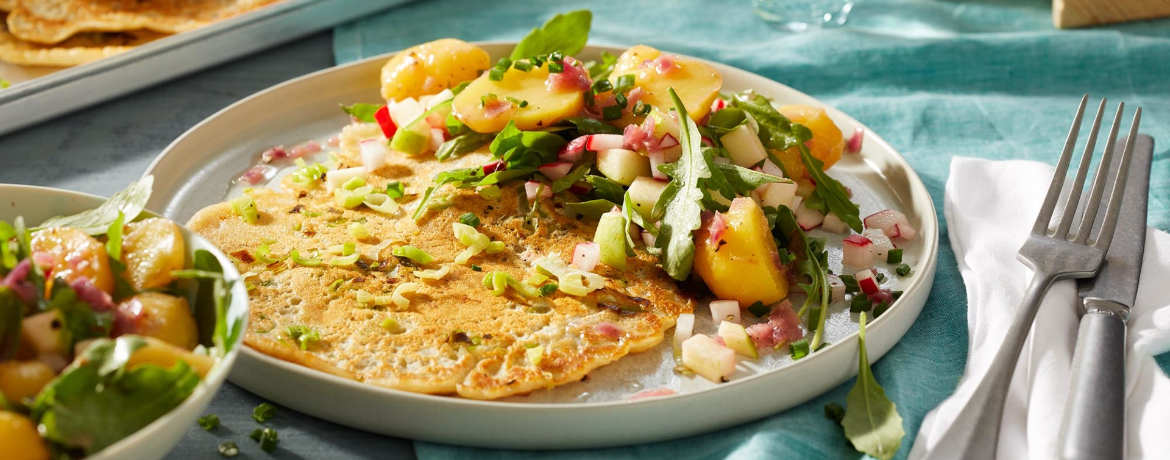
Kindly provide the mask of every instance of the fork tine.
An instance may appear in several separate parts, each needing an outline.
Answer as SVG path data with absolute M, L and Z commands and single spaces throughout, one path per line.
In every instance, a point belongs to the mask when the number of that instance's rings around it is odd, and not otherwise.
M 1094 177 L 1093 186 L 1083 212 L 1082 220 L 1074 241 L 1079 244 L 1083 244 L 1088 241 L 1097 215 L 1100 210 L 1103 195 L 1108 184 L 1107 179 L 1112 162 L 1116 143 L 1116 137 L 1119 129 L 1124 108 L 1124 101 L 1118 106 L 1103 153 L 1102 158 Z
M 1085 180 L 1088 173 L 1096 144 L 1097 137 L 1107 99 L 1103 98 L 1096 113 L 1092 127 L 1081 158 L 1080 163 L 1058 224 L 1054 233 L 1054 237 L 1063 239 L 1067 237 L 1067 233 L 1072 224 L 1080 199 Z
M 1055 174 L 1032 231 L 1033 234 L 1046 234 L 1048 226 L 1061 191 L 1078 135 L 1088 97 L 1086 93 L 1081 101 L 1068 136 L 1062 153 L 1057 165 Z
M 1106 253 L 1109 249 L 1120 212 L 1122 198 L 1124 193 L 1135 141 L 1140 123 L 1142 108 L 1137 107 L 1121 160 L 1105 217 L 1098 238 L 1094 241 L 1093 246 Z

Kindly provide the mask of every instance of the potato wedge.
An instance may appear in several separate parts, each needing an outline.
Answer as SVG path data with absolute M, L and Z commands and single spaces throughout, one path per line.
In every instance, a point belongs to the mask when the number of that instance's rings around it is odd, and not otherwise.
M 826 170 L 833 166 L 841 157 L 846 141 L 840 129 L 832 120 L 823 108 L 804 105 L 787 105 L 776 109 L 793 122 L 806 126 L 812 133 L 813 137 L 805 143 L 811 155 L 824 163 L 824 169 Z M 795 159 L 799 163 L 799 155 Z
M 398 53 L 383 66 L 381 73 L 381 94 L 387 100 L 399 100 L 437 93 L 460 83 L 474 79 L 491 66 L 489 54 L 480 47 L 460 40 L 448 38 L 421 44 Z
M 641 101 L 665 112 L 674 107 L 667 90 L 673 88 L 679 96 L 691 118 L 698 121 L 707 115 L 722 86 L 722 75 L 711 66 L 701 61 L 675 56 L 663 55 L 659 50 L 643 45 L 638 45 L 629 49 L 620 56 L 610 78 L 616 85 L 617 77 L 631 74 L 635 76 L 635 85 L 644 91 Z
M 694 269 L 718 298 L 738 301 L 742 307 L 758 302 L 769 304 L 782 300 L 788 295 L 788 284 L 785 266 L 780 264 L 778 250 L 767 224 L 762 208 L 751 198 L 741 197 L 733 200 L 726 215 L 727 227 L 719 241 L 711 242 L 710 225 L 712 218 L 705 219 L 701 228 L 696 232 Z
M 509 69 L 500 81 L 492 81 L 486 73 L 473 81 L 452 102 L 452 112 L 454 116 L 473 130 L 482 133 L 489 133 L 501 131 L 511 119 L 519 130 L 534 130 L 549 126 L 565 118 L 576 115 L 584 106 L 583 90 L 575 88 L 552 89 L 546 83 L 549 76 L 548 65 L 525 72 L 514 68 Z M 527 102 L 523 108 L 520 101 Z

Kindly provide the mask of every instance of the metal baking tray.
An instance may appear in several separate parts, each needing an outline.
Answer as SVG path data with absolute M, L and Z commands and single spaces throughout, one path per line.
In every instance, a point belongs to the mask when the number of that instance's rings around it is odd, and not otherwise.
M 194 30 L 180 33 L 151 42 L 124 53 L 85 64 L 50 72 L 34 67 L 18 73 L 15 84 L 0 91 L 0 135 L 161 82 L 245 55 L 395 6 L 407 3 L 413 0 L 286 0 Z

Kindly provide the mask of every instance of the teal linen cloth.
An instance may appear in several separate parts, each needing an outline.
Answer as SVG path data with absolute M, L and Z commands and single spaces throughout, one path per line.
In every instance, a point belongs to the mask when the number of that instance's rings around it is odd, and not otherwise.
M 591 42 L 602 44 L 633 45 L 643 43 L 671 52 L 701 57 L 755 72 L 810 94 L 862 121 L 902 153 L 927 185 L 942 223 L 942 200 L 952 155 L 1055 162 L 1080 97 L 1085 93 L 1144 107 L 1142 131 L 1157 138 L 1150 196 L 1149 225 L 1170 231 L 1170 60 L 1170 21 L 1153 21 L 1063 32 L 1052 27 L 1050 0 L 995 1 L 859 0 L 844 28 L 796 34 L 774 30 L 753 14 L 748 0 L 700 1 L 621 0 L 616 2 L 439 0 L 416 3 L 335 29 L 335 54 L 339 64 L 445 37 L 469 40 L 517 40 L 555 13 L 588 6 L 594 13 Z M 721 431 L 668 442 L 592 451 L 524 452 L 477 449 L 416 442 L 417 455 L 422 459 L 625 458 L 787 458 L 800 459 L 865 457 L 853 450 L 837 425 L 823 416 L 824 404 L 844 401 L 852 380 L 800 406 L 773 416 Z M 902 414 L 907 435 L 896 458 L 906 458 L 924 415 L 954 391 L 967 359 L 966 294 L 943 222 L 937 274 L 929 301 L 905 338 L 874 366 L 874 373 Z M 1160 356 L 1161 368 L 1170 371 L 1169 354 Z

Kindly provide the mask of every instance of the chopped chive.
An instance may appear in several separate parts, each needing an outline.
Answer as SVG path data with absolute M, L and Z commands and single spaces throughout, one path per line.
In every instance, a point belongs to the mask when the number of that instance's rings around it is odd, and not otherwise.
M 217 415 L 213 414 L 209 414 L 204 416 L 197 419 L 197 423 L 200 427 L 206 431 L 210 431 L 218 426 L 220 422 L 220 420 Z
M 474 271 L 478 271 L 477 272 L 484 270 L 479 266 L 475 264 L 472 264 L 470 268 Z
M 887 263 L 892 264 L 902 263 L 903 249 L 897 248 L 899 249 L 892 249 L 888 250 L 887 255 Z
M 507 57 L 503 57 L 496 63 L 495 67 L 498 68 L 506 69 L 512 65 L 513 61 Z
M 613 120 L 620 119 L 622 115 L 622 107 L 616 106 L 603 107 L 602 111 L 603 119 L 606 120 Z
M 873 313 L 875 319 L 880 316 L 888 310 L 890 306 L 889 302 L 883 301 L 875 307 Z
M 292 339 L 299 344 L 302 351 L 307 350 L 310 342 L 316 342 L 320 341 L 320 336 L 318 332 L 304 325 L 294 325 L 286 327 L 286 334 Z M 275 411 L 275 408 L 273 408 L 273 415 Z
M 612 83 L 608 80 L 601 80 L 594 83 L 592 87 L 593 94 L 598 94 L 613 90 Z
M 481 223 L 480 219 L 473 213 L 467 212 L 459 217 L 459 222 L 472 227 L 478 227 Z
M 549 62 L 548 67 L 550 73 L 562 73 L 564 70 L 564 64 L 561 62 Z
M 887 279 L 886 275 L 883 273 L 881 273 L 880 272 L 876 274 L 875 279 L 876 279 L 878 283 L 884 283 Z
M 249 438 L 256 442 L 259 442 L 263 435 L 263 430 L 260 428 L 256 428 L 249 434 Z
M 524 108 L 528 106 L 528 101 L 526 100 L 520 100 L 509 96 L 505 99 L 512 103 L 521 108 Z
M 873 304 L 871 300 L 865 295 L 858 293 L 853 296 L 850 305 L 850 312 L 857 313 L 870 310 Z
M 908 276 L 911 272 L 911 267 L 908 265 L 903 263 L 896 268 L 896 274 L 899 276 Z
M 264 402 L 254 408 L 252 416 L 253 419 L 260 423 L 264 423 L 275 417 L 276 413 L 276 408 L 272 403 Z
M 501 81 L 504 75 L 504 71 L 498 68 L 494 68 L 489 71 L 489 80 L 494 81 Z
M 433 257 L 424 251 L 414 246 L 409 245 L 405 245 L 394 248 L 392 252 L 393 255 L 399 257 L 404 257 L 422 265 L 426 265 L 433 261 Z
M 841 275 L 839 277 L 845 286 L 846 293 L 850 294 L 855 293 L 860 291 L 859 285 L 854 277 L 849 275 Z
M 753 315 L 758 318 L 762 318 L 770 313 L 772 309 L 770 305 L 766 305 L 761 301 L 757 301 L 748 307 L 748 311 Z
M 616 87 L 620 90 L 628 89 L 633 87 L 635 83 L 635 76 L 632 74 L 625 74 L 627 75 L 622 75 L 617 78 L 616 81 L 617 82 Z
M 513 63 L 512 67 L 516 69 L 524 72 L 528 72 L 532 70 L 533 66 L 532 62 L 524 61 L 517 61 Z
M 346 279 L 337 279 L 330 284 L 328 288 L 331 291 L 335 291 L 339 289 L 344 283 Z
M 492 93 L 488 93 L 481 96 L 481 107 L 485 106 L 491 102 L 498 101 L 498 96 Z
M 559 286 L 555 283 L 549 283 L 539 287 L 539 290 L 542 296 L 549 296 L 556 292 Z
M 899 299 L 902 295 L 904 291 L 892 291 L 891 294 L 892 298 L 895 300 Z
M 235 442 L 227 441 L 219 444 L 218 449 L 219 454 L 224 457 L 236 457 L 239 453 L 239 449 Z
M 404 186 L 401 182 L 397 181 L 393 181 L 386 185 L 385 193 L 388 197 L 392 199 L 396 199 L 400 198 L 404 196 Z
M 273 429 L 269 428 L 265 428 L 262 432 L 259 442 L 260 449 L 268 453 L 274 452 L 279 441 L 277 432 Z
M 548 59 L 551 61 L 563 61 L 564 59 L 564 55 L 562 52 L 558 51 L 554 51 L 548 55 Z
M 809 343 L 806 339 L 802 339 L 795 342 L 793 342 L 789 345 L 790 349 L 790 355 L 793 360 L 798 360 L 808 355 L 809 353 Z
M 649 114 L 651 107 L 642 101 L 638 101 L 634 106 L 633 111 L 634 115 L 641 116 L 645 116 Z
M 628 101 L 627 97 L 623 94 L 615 94 L 615 102 L 617 106 L 623 109 L 628 106 Z

